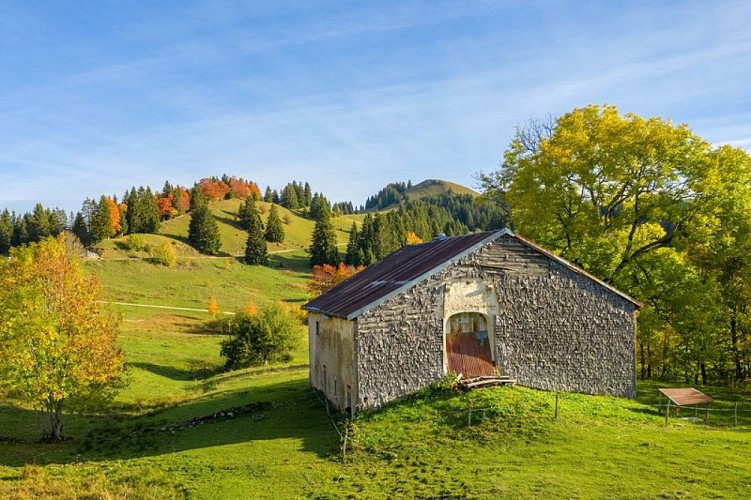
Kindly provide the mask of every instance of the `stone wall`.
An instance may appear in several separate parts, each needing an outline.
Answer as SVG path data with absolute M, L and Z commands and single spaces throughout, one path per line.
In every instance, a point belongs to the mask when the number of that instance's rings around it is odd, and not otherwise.
M 356 350 L 358 385 L 358 409 L 379 407 L 389 401 L 426 386 L 444 375 L 443 346 L 443 286 L 433 280 L 428 280 L 364 313 L 357 320 Z
M 531 248 L 510 236 L 503 236 L 406 291 L 367 311 L 358 318 L 354 344 L 359 409 L 378 407 L 386 402 L 428 385 L 446 374 L 444 325 L 450 314 L 458 313 L 464 306 L 471 311 L 484 313 L 495 327 L 492 345 L 496 364 L 502 372 L 516 378 L 521 385 L 538 388 L 635 397 L 635 330 L 634 305 L 601 285 Z

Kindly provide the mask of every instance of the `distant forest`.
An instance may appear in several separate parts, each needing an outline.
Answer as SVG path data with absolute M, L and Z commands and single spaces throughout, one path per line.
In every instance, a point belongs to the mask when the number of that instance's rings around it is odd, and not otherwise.
M 309 182 L 292 181 L 279 190 L 267 186 L 263 194 L 256 183 L 238 177 L 225 175 L 218 177 L 208 177 L 196 182 L 192 189 L 166 181 L 161 191 L 154 191 L 149 187 L 130 187 L 121 197 L 102 195 L 97 199 L 86 198 L 78 212 L 66 214 L 65 210 L 45 208 L 40 202 L 31 212 L 20 214 L 12 213 L 6 209 L 0 214 L 0 253 L 7 253 L 11 247 L 38 241 L 48 236 L 55 236 L 66 230 L 72 231 L 87 248 L 105 239 L 133 234 L 158 232 L 160 222 L 191 213 L 191 203 L 198 189 L 207 201 L 248 197 L 279 205 L 314 219 L 319 215 L 311 212 L 311 207 L 320 206 L 312 200 L 320 197 L 333 216 L 363 212 L 373 212 L 389 207 L 393 209 L 384 214 L 372 213 L 367 216 L 362 231 L 367 236 L 358 240 L 357 254 L 346 259 L 347 263 L 370 264 L 406 244 L 408 232 L 423 241 L 431 239 L 439 234 L 456 235 L 478 230 L 488 230 L 503 227 L 507 222 L 502 209 L 490 203 L 480 203 L 470 195 L 460 195 L 447 190 L 439 195 L 408 202 L 406 194 L 412 186 L 411 181 L 390 183 L 358 208 L 351 202 L 330 203 L 323 194 L 313 193 Z

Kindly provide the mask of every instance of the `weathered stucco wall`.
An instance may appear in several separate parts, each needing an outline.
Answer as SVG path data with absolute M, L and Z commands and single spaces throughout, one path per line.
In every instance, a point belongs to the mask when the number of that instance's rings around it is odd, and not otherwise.
M 329 317 L 316 313 L 310 313 L 308 318 L 309 334 L 309 347 L 311 364 L 310 369 L 310 385 L 322 392 L 336 408 L 343 410 L 351 407 L 357 399 L 356 388 L 354 348 L 354 334 L 357 323 L 339 318 Z
M 509 236 L 503 236 L 406 291 L 367 311 L 358 318 L 354 343 L 357 377 L 357 409 L 378 407 L 386 402 L 426 386 L 446 374 L 445 323 L 450 315 L 460 312 L 481 312 L 490 319 L 490 328 L 494 328 L 492 343 L 495 361 L 501 372 L 515 377 L 522 386 L 631 397 L 635 396 L 635 330 L 634 305 L 583 275 L 575 272 Z

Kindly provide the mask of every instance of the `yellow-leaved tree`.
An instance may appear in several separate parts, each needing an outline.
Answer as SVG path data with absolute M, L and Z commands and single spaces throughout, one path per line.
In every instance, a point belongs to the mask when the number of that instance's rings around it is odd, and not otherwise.
M 124 368 L 124 356 L 116 344 L 120 319 L 100 303 L 100 293 L 97 281 L 82 272 L 76 258 L 67 251 L 64 238 L 46 239 L 32 245 L 11 249 L 10 259 L 0 262 L 0 394 L 30 403 L 44 413 L 44 437 L 50 440 L 62 440 L 64 407 L 89 408 L 99 406 L 111 398 L 120 385 Z

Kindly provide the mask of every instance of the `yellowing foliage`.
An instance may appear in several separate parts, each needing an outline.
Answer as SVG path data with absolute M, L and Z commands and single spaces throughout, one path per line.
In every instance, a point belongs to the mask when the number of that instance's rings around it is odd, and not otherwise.
M 216 296 L 211 296 L 209 300 L 208 307 L 207 309 L 209 314 L 213 317 L 214 317 L 218 314 L 219 310 L 219 305 Z
M 45 437 L 57 440 L 62 439 L 62 413 L 64 405 L 70 401 L 79 406 L 99 404 L 113 396 L 124 367 L 124 358 L 116 343 L 120 320 L 101 305 L 98 283 L 82 273 L 76 260 L 67 252 L 64 237 L 56 239 L 49 238 L 28 246 L 12 249 L 10 260 L 0 262 L 0 370 L 1 390 L 9 395 L 31 402 L 47 415 Z

